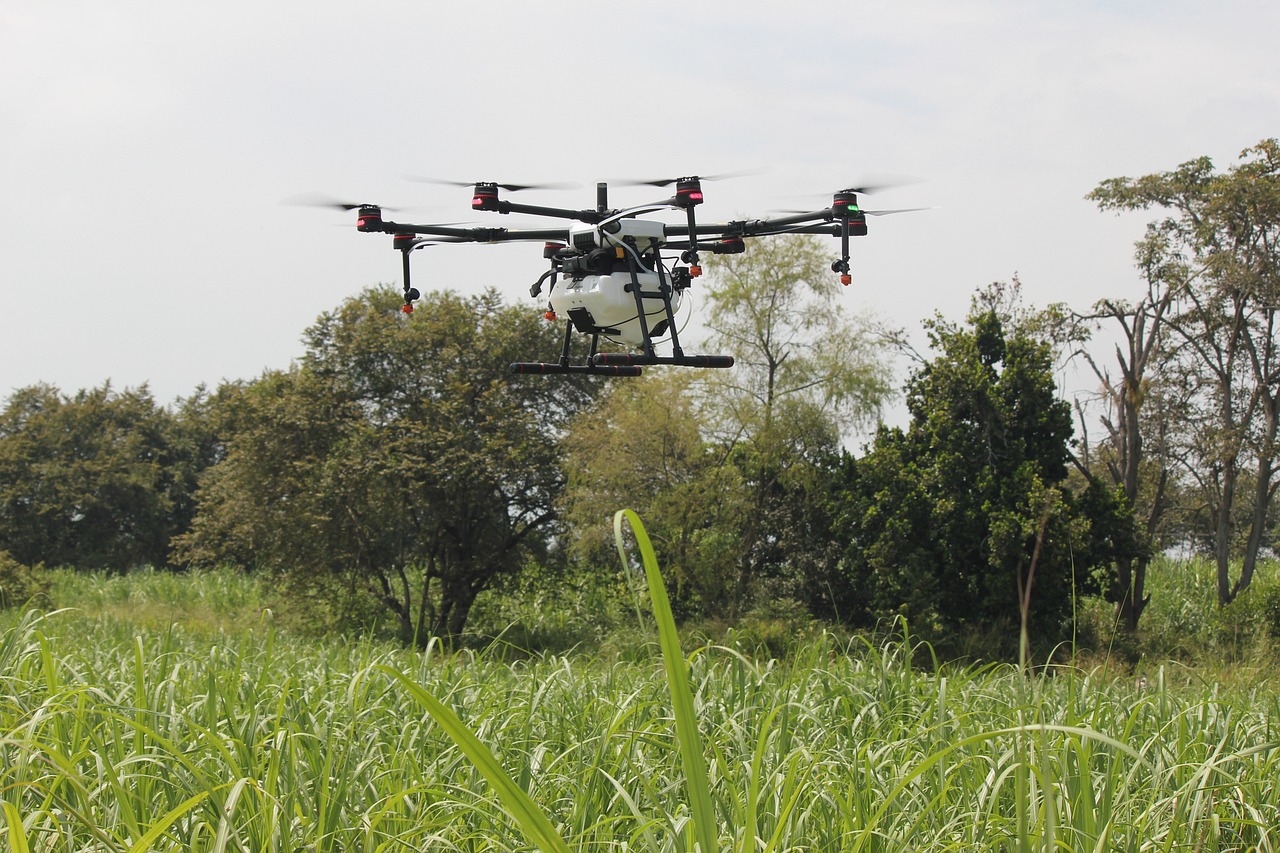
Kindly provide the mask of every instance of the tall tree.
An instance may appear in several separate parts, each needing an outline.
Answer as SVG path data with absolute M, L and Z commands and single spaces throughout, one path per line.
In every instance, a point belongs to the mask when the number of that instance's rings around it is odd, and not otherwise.
M 1063 638 L 1074 593 L 1090 588 L 1090 570 L 1109 556 L 1082 499 L 1067 489 L 1068 442 L 1072 433 L 1070 407 L 1056 397 L 1051 346 L 1008 315 L 976 304 L 965 327 L 937 320 L 927 325 L 936 356 L 916 372 L 908 384 L 909 429 L 882 428 L 864 458 L 846 461 L 846 492 L 842 522 L 848 546 L 845 558 L 852 585 L 859 591 L 865 619 L 907 618 L 915 632 L 944 642 L 974 630 L 1017 636 L 1020 619 L 1050 646 Z M 1105 506 L 1105 495 L 1091 495 Z
M 1174 484 L 1169 440 L 1170 409 L 1178 404 L 1178 387 L 1168 382 L 1163 370 L 1165 323 L 1178 288 L 1163 279 L 1157 255 L 1140 255 L 1149 292 L 1136 303 L 1112 299 L 1099 301 L 1090 313 L 1076 318 L 1089 326 L 1120 332 L 1110 363 L 1085 351 L 1083 356 L 1098 381 L 1102 400 L 1101 423 L 1106 433 L 1093 460 L 1086 440 L 1084 464 L 1091 477 L 1096 472 L 1118 488 L 1136 517 L 1141 545 L 1116 564 L 1117 622 L 1133 632 L 1147 604 L 1146 577 L 1151 558 L 1159 548 L 1161 528 L 1170 508 Z
M 715 376 L 716 413 L 728 442 L 749 441 L 772 435 L 778 422 L 793 430 L 797 415 L 806 421 L 819 420 L 836 437 L 849 430 L 873 424 L 891 391 L 885 337 L 867 317 L 851 314 L 842 303 L 850 295 L 830 271 L 825 248 L 815 237 L 793 236 L 758 239 L 747 253 L 717 257 L 709 266 L 708 321 L 710 345 L 734 354 L 737 367 Z
M 229 559 L 265 565 L 336 595 L 368 594 L 392 614 L 404 639 L 423 643 L 433 636 L 455 637 L 464 629 L 474 599 L 501 574 L 513 572 L 554 533 L 555 504 L 564 479 L 559 464 L 560 438 L 568 419 L 593 398 L 595 385 L 572 378 L 511 378 L 506 364 L 556 344 L 557 331 L 530 314 L 503 306 L 493 293 L 468 299 L 447 292 L 428 294 L 425 308 L 409 318 L 398 310 L 403 298 L 389 289 L 370 290 L 321 317 L 306 333 L 307 354 L 290 373 L 269 375 L 248 387 L 238 399 L 240 429 L 229 438 L 225 459 L 213 468 L 202 491 L 192 534 L 182 540 L 183 554 L 201 563 Z
M 1242 152 L 1241 161 L 1224 173 L 1216 173 L 1210 159 L 1202 156 L 1169 172 L 1104 181 L 1090 196 L 1105 210 L 1164 209 L 1168 215 L 1149 224 L 1139 251 L 1153 259 L 1158 281 L 1173 292 L 1172 310 L 1166 322 L 1169 334 L 1166 372 L 1183 386 L 1188 403 L 1177 425 L 1177 453 L 1184 474 L 1196 483 L 1205 506 L 1218 573 L 1218 601 L 1226 605 L 1251 584 L 1259 554 L 1268 539 L 1269 514 L 1280 479 L 1276 458 L 1280 436 L 1280 259 L 1280 143 L 1272 138 Z M 1238 577 L 1231 577 L 1231 559 L 1236 555 L 1237 521 L 1242 518 L 1246 529 L 1240 551 L 1243 561 Z
M 709 377 L 703 406 L 726 460 L 738 470 L 748 491 L 737 539 L 742 546 L 731 598 L 731 610 L 748 603 L 755 583 L 814 591 L 824 585 L 812 582 L 835 560 L 826 537 L 812 537 L 825 473 L 830 473 L 842 438 L 874 422 L 891 391 L 885 338 L 869 319 L 849 313 L 841 302 L 849 296 L 831 272 L 824 247 L 814 237 L 788 236 L 757 241 L 747 253 L 720 257 L 709 267 L 708 320 L 711 347 L 734 354 L 736 368 Z

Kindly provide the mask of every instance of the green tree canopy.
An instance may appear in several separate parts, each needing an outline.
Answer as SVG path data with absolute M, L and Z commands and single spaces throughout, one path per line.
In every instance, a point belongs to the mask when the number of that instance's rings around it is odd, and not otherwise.
M 1259 554 L 1270 543 L 1271 509 L 1280 480 L 1280 221 L 1280 142 L 1272 138 L 1242 152 L 1241 162 L 1220 174 L 1206 156 L 1167 172 L 1104 181 L 1089 196 L 1104 210 L 1163 210 L 1167 215 L 1150 223 L 1136 254 L 1150 284 L 1170 305 L 1161 322 L 1161 348 L 1153 378 L 1170 417 L 1158 423 L 1166 451 L 1198 495 L 1203 508 L 1199 533 L 1209 542 L 1217 560 L 1219 603 L 1226 604 L 1250 585 Z M 1231 578 L 1231 560 L 1243 556 L 1238 576 Z
M 743 254 L 718 257 L 708 264 L 708 311 L 709 347 L 734 354 L 736 368 L 710 376 L 714 400 L 711 409 L 728 441 L 774 440 L 777 428 L 792 437 L 791 442 L 817 439 L 828 445 L 854 429 L 873 424 L 891 392 L 884 337 L 870 320 L 843 307 L 850 295 L 831 272 L 825 247 L 813 236 L 788 236 L 758 240 Z
M 553 534 L 556 502 L 564 479 L 559 463 L 560 441 L 567 420 L 593 398 L 595 387 L 588 379 L 508 376 L 507 364 L 555 344 L 556 330 L 528 313 L 503 306 L 493 293 L 468 299 L 448 292 L 428 294 L 423 309 L 410 317 L 399 312 L 402 296 L 384 287 L 366 292 L 324 315 L 306 332 L 307 354 L 291 372 L 265 375 L 230 402 L 232 431 L 224 459 L 212 469 L 203 488 L 191 534 L 182 539 L 182 554 L 196 562 L 232 561 L 279 570 L 298 584 L 342 600 L 356 594 L 371 596 L 393 615 L 405 640 L 456 636 L 462 631 L 475 598 L 501 574 L 513 572 Z
M 618 507 L 632 508 L 642 515 L 671 589 L 673 604 L 682 613 L 715 611 L 729 598 L 725 579 L 733 576 L 741 545 L 735 534 L 746 496 L 739 472 L 725 463 L 723 450 L 706 439 L 708 425 L 695 402 L 693 388 L 699 380 L 693 371 L 656 369 L 638 379 L 613 382 L 597 404 L 574 420 L 565 442 L 564 464 L 568 479 L 564 503 L 574 556 L 591 564 L 613 566 L 617 559 L 611 520 Z
M 748 253 L 718 257 L 709 267 L 708 304 L 710 347 L 734 354 L 736 368 L 708 376 L 703 408 L 721 453 L 736 472 L 745 492 L 732 539 L 740 545 L 733 582 L 729 584 L 731 612 L 756 600 L 786 596 L 802 600 L 812 609 L 829 616 L 834 608 L 829 593 L 837 553 L 830 540 L 827 495 L 842 439 L 875 422 L 891 391 L 886 337 L 869 318 L 845 309 L 850 293 L 831 271 L 828 250 L 813 236 L 787 236 L 755 241 Z
M 171 414 L 155 403 L 146 387 L 115 392 L 108 384 L 68 396 L 45 384 L 16 390 L 0 413 L 0 546 L 20 562 L 122 570 L 141 565 L 162 566 L 167 562 L 169 539 L 189 521 L 191 480 L 182 473 L 199 466 L 193 443 L 187 439 Z
M 1093 506 L 1114 507 L 1103 494 L 1085 502 L 1066 487 L 1072 425 L 1069 405 L 1056 398 L 1051 347 L 1025 324 L 978 302 L 964 327 L 938 319 L 927 325 L 936 355 L 910 378 L 907 401 L 911 419 L 908 430 L 882 427 L 866 457 L 846 460 L 846 483 L 841 525 L 848 542 L 844 564 L 865 620 L 907 618 L 914 632 L 943 642 L 971 631 L 1016 637 L 1024 608 L 1035 635 L 1050 646 L 1062 638 L 1073 595 L 1089 586 L 1090 569 L 1106 562 L 1105 524 L 1095 530 L 1089 513 Z

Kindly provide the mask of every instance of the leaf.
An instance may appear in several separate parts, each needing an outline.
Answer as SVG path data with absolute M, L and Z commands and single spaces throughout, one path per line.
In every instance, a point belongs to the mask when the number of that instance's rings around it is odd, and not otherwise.
M 493 789 L 504 807 L 530 842 L 544 853 L 571 853 L 568 845 L 555 829 L 546 815 L 521 787 L 506 772 L 493 754 L 466 726 L 451 709 L 421 686 L 402 673 L 387 666 L 379 666 L 381 670 L 396 678 L 427 711 L 475 766 Z
M 651 542 L 638 515 L 633 510 L 623 509 L 616 513 L 614 519 L 615 539 L 625 572 L 628 563 L 622 525 L 624 518 L 630 525 L 643 561 L 673 706 L 678 741 L 686 782 L 688 802 L 694 825 L 695 836 L 703 853 L 717 850 L 716 822 L 704 755 L 695 714 L 686 661 L 681 649 L 673 615 Z
M 8 802 L 3 802 L 3 810 L 7 824 L 7 833 L 10 850 L 14 853 L 29 853 L 29 848 L 20 814 L 16 806 Z
M 152 849 L 152 844 L 163 834 L 181 817 L 211 795 L 212 791 L 203 791 L 191 797 L 168 812 L 158 821 L 149 828 L 147 832 L 130 847 L 128 853 L 145 853 Z

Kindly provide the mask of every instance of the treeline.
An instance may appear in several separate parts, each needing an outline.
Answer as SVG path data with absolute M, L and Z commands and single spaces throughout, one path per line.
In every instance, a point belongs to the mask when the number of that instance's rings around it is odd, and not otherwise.
M 1279 368 L 1276 347 L 1280 147 L 1267 140 L 1222 175 L 1203 159 L 1162 174 L 1104 182 L 1093 194 L 1104 209 L 1157 206 L 1171 211 L 1137 244 L 1146 297 L 1106 301 L 1089 310 L 1022 306 L 1016 283 L 982 288 L 963 322 L 939 317 L 927 324 L 931 347 L 906 380 L 908 426 L 880 429 L 854 454 L 843 445 L 856 430 L 871 428 L 893 393 L 891 358 L 906 349 L 901 337 L 845 311 L 822 244 L 802 237 L 758 241 L 747 254 L 719 259 L 703 289 L 709 351 L 732 352 L 739 362 L 732 371 L 651 371 L 639 380 L 510 377 L 506 364 L 557 348 L 562 330 L 490 293 L 469 298 L 446 292 L 428 294 L 425 309 L 407 318 L 394 291 L 372 288 L 321 316 L 304 336 L 305 352 L 294 366 L 160 407 L 144 389 L 99 388 L 68 395 L 46 385 L 17 390 L 0 412 L 0 548 L 13 564 L 124 570 L 134 566 L 234 565 L 275 575 L 283 595 L 344 623 L 392 622 L 406 643 L 461 634 L 477 595 L 532 565 L 576 571 L 617 571 L 610 519 L 624 505 L 644 516 L 681 613 L 733 620 L 764 603 L 789 601 L 815 616 L 865 628 L 905 618 L 917 635 L 945 644 L 975 633 L 1049 646 L 1068 636 L 1073 605 L 1082 594 L 1106 594 L 1126 627 L 1135 628 L 1146 600 L 1144 575 L 1153 555 L 1174 545 L 1201 549 L 1219 558 L 1221 604 L 1244 591 L 1273 538 Z M 1092 366 L 1103 394 L 1064 402 L 1053 378 L 1063 360 L 1075 357 Z M 1091 350 L 1090 335 L 1098 329 L 1121 331 L 1121 346 Z

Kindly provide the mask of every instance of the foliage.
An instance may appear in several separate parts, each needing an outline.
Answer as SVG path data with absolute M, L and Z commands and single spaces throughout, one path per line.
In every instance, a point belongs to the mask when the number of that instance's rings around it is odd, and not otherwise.
M 971 630 L 1017 637 L 1019 624 L 1030 625 L 1045 649 L 1068 637 L 1068 622 L 1075 596 L 1095 586 L 1090 572 L 1108 562 L 1117 543 L 1107 534 L 1124 529 L 1106 518 L 1116 506 L 1101 492 L 1079 496 L 1067 488 L 1068 442 L 1072 433 L 1069 406 L 1056 398 L 1050 346 L 1012 316 L 976 304 L 965 328 L 938 319 L 927 326 L 937 356 L 917 371 L 908 384 L 909 429 L 882 427 L 865 458 L 846 460 L 842 528 L 849 544 L 844 558 L 850 584 L 860 597 L 861 617 L 869 621 L 906 617 L 915 632 L 950 643 Z
M 1243 152 L 1240 163 L 1218 174 L 1207 156 L 1190 161 L 1170 172 L 1103 181 L 1090 195 L 1104 210 L 1164 209 L 1168 215 L 1151 223 L 1138 247 L 1138 258 L 1152 283 L 1172 295 L 1160 365 L 1164 388 L 1176 403 L 1167 424 L 1171 455 L 1205 507 L 1204 524 L 1197 532 L 1210 540 L 1218 567 L 1218 602 L 1225 605 L 1250 584 L 1260 551 L 1269 544 L 1272 504 L 1280 479 L 1280 328 L 1280 142 L 1271 138 Z M 1239 574 L 1231 578 L 1231 558 L 1241 554 Z M 1238 523 L 1246 532 L 1242 548 L 1236 548 Z
M 589 563 L 556 561 L 528 564 L 517 574 L 503 576 L 477 598 L 468 622 L 466 643 L 491 648 L 490 654 L 501 648 L 503 654 L 516 658 L 540 654 L 563 654 L 578 650 L 587 650 L 604 654 L 635 638 L 636 614 L 626 579 Z
M 826 446 L 851 429 L 873 423 L 890 391 L 883 336 L 868 318 L 850 314 L 841 304 L 847 295 L 827 266 L 826 248 L 815 237 L 793 236 L 757 240 L 746 254 L 719 256 L 709 265 L 708 310 L 709 345 L 733 353 L 736 368 L 714 375 L 712 412 L 729 442 L 772 436 L 774 426 L 792 433 L 799 442 L 816 439 Z
M 403 299 L 389 289 L 370 290 L 321 317 L 306 335 L 307 353 L 301 365 L 286 373 L 268 374 L 228 401 L 235 430 L 229 437 L 225 458 L 209 472 L 190 534 L 179 539 L 184 557 L 201 566 L 227 561 L 279 571 L 297 594 L 357 607 L 371 598 L 393 617 L 403 640 L 425 644 L 432 636 L 456 637 L 462 632 L 476 596 L 501 575 L 517 571 L 528 556 L 543 547 L 554 529 L 555 501 L 562 484 L 558 440 L 566 420 L 592 398 L 592 385 L 571 380 L 553 385 L 538 380 L 510 381 L 506 364 L 553 344 L 554 331 L 525 313 L 506 308 L 491 294 L 468 299 L 447 293 L 428 294 L 427 308 L 410 319 L 398 310 Z
M 45 605 L 49 603 L 50 584 L 44 576 L 43 565 L 32 567 L 25 565 L 12 558 L 7 551 L 0 550 L 0 610 Z
M 181 572 L 148 568 L 119 573 L 62 568 L 45 570 L 42 576 L 58 606 L 90 620 L 130 626 L 133 630 L 148 631 L 179 630 L 185 634 L 217 637 L 250 633 L 268 623 L 285 624 L 277 591 L 265 576 L 251 574 L 229 567 Z
M 737 516 L 730 536 L 738 545 L 733 574 L 725 579 L 732 618 L 749 609 L 754 603 L 782 597 L 799 598 L 827 615 L 834 608 L 827 591 L 838 551 L 831 546 L 826 508 L 831 476 L 841 439 L 875 420 L 891 392 L 886 356 L 887 339 L 868 317 L 850 315 L 841 304 L 846 293 L 830 270 L 823 246 L 813 237 L 791 236 L 758 241 L 749 252 L 720 258 L 709 268 L 708 312 L 709 346 L 734 353 L 735 369 L 708 377 L 702 406 L 716 449 L 740 481 Z
M 564 443 L 567 486 L 563 500 L 572 553 L 581 562 L 597 566 L 614 559 L 610 508 L 629 503 L 647 518 L 658 558 L 666 568 L 674 605 L 684 615 L 713 609 L 729 599 L 729 584 L 743 546 L 734 533 L 745 511 L 746 489 L 739 471 L 725 463 L 723 451 L 703 437 L 710 426 L 693 398 L 695 378 L 691 372 L 653 371 L 639 379 L 614 383 L 595 406 L 574 419 Z
M 601 563 L 610 545 L 607 508 L 625 504 L 642 513 L 671 586 L 672 604 L 680 615 L 736 621 L 759 605 L 781 599 L 800 600 L 824 616 L 835 612 L 831 581 L 839 551 L 831 539 L 827 510 L 838 444 L 849 427 L 870 422 L 889 393 L 883 341 L 866 319 L 849 316 L 836 299 L 844 294 L 823 259 L 823 247 L 809 237 L 758 240 L 747 253 L 718 259 L 708 268 L 708 348 L 733 353 L 737 365 L 730 371 L 652 373 L 635 382 L 618 383 L 570 428 L 565 462 L 569 484 L 564 503 L 577 559 Z
M 170 538 L 189 523 L 192 479 L 189 473 L 201 464 L 174 417 L 156 404 L 145 387 L 116 392 L 106 384 L 68 397 L 49 385 L 36 385 L 13 392 L 0 415 L 0 544 L 21 562 L 121 570 L 140 565 L 166 565 Z
M 1217 606 L 1216 563 L 1200 555 L 1177 557 L 1158 555 L 1153 558 L 1149 582 L 1150 605 L 1138 632 L 1121 631 L 1114 612 L 1101 601 L 1089 602 L 1082 608 L 1081 646 L 1091 654 L 1108 656 L 1144 672 L 1161 662 L 1172 661 L 1196 671 L 1205 680 L 1227 679 L 1249 684 L 1275 668 L 1275 657 L 1280 648 L 1280 564 L 1268 560 L 1260 564 L 1254 584 L 1227 606 Z
M 34 850 L 258 850 L 529 849 L 476 768 L 386 671 L 390 668 L 435 697 L 488 745 L 504 771 L 545 811 L 571 849 L 687 851 L 690 813 L 661 663 L 602 661 L 595 656 L 539 657 L 506 665 L 483 654 L 444 655 L 435 645 L 419 654 L 366 641 L 310 638 L 260 628 L 229 638 L 66 613 L 0 621 L 0 788 L 6 805 L 0 831 Z M 786 661 L 755 661 L 728 646 L 702 646 L 686 657 L 715 815 L 716 850 L 911 850 L 1116 849 L 1263 849 L 1279 818 L 1274 672 L 1225 684 L 1177 666 L 1150 665 L 1143 679 L 1061 667 L 1038 673 L 1003 666 L 914 668 L 910 645 L 842 645 L 821 634 Z
M 654 611 L 671 700 L 678 744 L 691 815 L 685 846 L 692 849 L 713 850 L 717 848 L 716 821 L 704 752 L 699 732 L 685 659 L 681 650 L 674 617 L 650 540 L 640 518 L 632 510 L 620 510 L 614 516 L 615 541 L 624 571 L 631 567 L 622 524 L 624 520 L 628 523 L 640 554 Z M 568 853 L 570 848 L 547 815 L 503 768 L 492 752 L 448 706 L 396 669 L 383 668 L 419 702 L 483 776 L 529 841 L 545 853 Z

